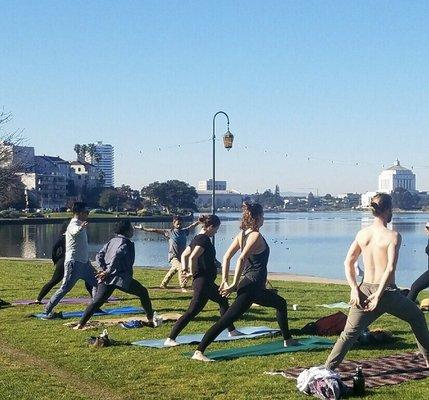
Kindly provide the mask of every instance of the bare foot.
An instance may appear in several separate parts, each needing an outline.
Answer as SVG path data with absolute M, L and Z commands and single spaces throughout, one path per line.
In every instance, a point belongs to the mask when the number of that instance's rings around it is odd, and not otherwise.
M 206 362 L 213 362 L 215 361 L 205 356 L 202 352 L 197 350 L 198 351 L 195 351 L 193 356 L 190 358 L 193 360 L 201 361 Z
M 298 340 L 291 338 L 289 339 L 284 341 L 284 347 L 286 347 L 297 346 L 301 344 Z
M 170 338 L 167 338 L 164 343 L 164 346 L 167 347 L 172 347 L 179 346 L 179 343 L 174 340 Z

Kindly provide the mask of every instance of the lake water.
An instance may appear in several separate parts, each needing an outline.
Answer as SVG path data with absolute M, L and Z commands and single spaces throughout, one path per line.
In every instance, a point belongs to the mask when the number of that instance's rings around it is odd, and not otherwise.
M 358 230 L 372 222 L 370 213 L 353 211 L 354 212 L 278 213 L 266 213 L 264 225 L 261 230 L 271 249 L 269 271 L 344 279 L 343 261 L 349 246 Z M 427 237 L 424 231 L 425 222 L 429 220 L 429 213 L 398 213 L 394 217 L 391 225 L 403 235 L 403 242 L 397 269 L 397 283 L 403 285 L 409 285 L 423 272 L 427 269 L 428 261 L 424 250 L 427 243 Z M 60 225 L 46 225 L 0 226 L 0 257 L 49 258 L 52 246 L 60 230 Z M 167 266 L 167 241 L 159 235 L 136 231 L 134 238 L 136 245 L 136 266 Z M 220 260 L 238 230 L 240 213 L 219 214 L 223 222 L 216 237 L 217 256 Z M 92 257 L 112 235 L 114 225 L 107 223 L 91 223 L 88 232 Z M 167 228 L 169 224 L 149 223 L 146 227 L 160 227 Z

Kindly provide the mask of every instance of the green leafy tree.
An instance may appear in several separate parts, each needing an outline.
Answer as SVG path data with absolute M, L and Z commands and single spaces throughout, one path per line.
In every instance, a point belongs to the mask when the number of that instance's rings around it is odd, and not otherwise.
M 410 210 L 416 208 L 419 202 L 419 197 L 414 195 L 410 192 L 407 190 L 403 188 L 397 188 L 392 192 L 392 197 L 393 207 L 398 208 L 405 210 Z
M 141 193 L 142 197 L 150 201 L 151 204 L 155 206 L 160 206 L 164 208 L 169 212 L 188 209 L 197 211 L 196 200 L 198 195 L 194 187 L 191 186 L 185 182 L 177 180 L 170 180 L 162 183 L 158 182 L 154 182 L 143 188 L 142 187 Z

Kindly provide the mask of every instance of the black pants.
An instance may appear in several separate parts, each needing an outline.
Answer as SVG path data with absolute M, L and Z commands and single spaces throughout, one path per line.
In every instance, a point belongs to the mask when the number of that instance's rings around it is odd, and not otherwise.
M 173 327 L 169 337 L 174 340 L 193 318 L 201 312 L 209 300 L 210 300 L 219 304 L 221 317 L 228 311 L 228 300 L 220 295 L 219 290 L 219 286 L 214 283 L 213 280 L 202 277 L 200 277 L 193 280 L 193 296 L 188 309 L 176 323 Z M 235 328 L 233 322 L 225 326 L 231 333 Z
M 410 291 L 407 296 L 407 297 L 413 301 L 415 301 L 420 291 L 424 290 L 424 289 L 429 287 L 429 270 L 428 270 L 419 277 L 412 285 Z
M 134 295 L 140 298 L 140 302 L 146 313 L 148 319 L 151 320 L 153 317 L 154 312 L 153 311 L 151 301 L 147 289 L 136 280 L 133 278 L 128 289 L 126 289 L 112 285 L 106 285 L 105 283 L 101 283 L 98 285 L 96 294 L 92 302 L 88 306 L 85 311 L 80 321 L 80 325 L 84 325 L 91 317 L 108 299 L 111 296 L 115 289 L 118 289 L 128 294 Z
M 283 298 L 271 290 L 266 289 L 263 285 L 252 282 L 246 278 L 243 278 L 238 287 L 236 300 L 231 305 L 226 313 L 207 331 L 198 347 L 199 351 L 204 352 L 205 350 L 227 326 L 231 324 L 241 317 L 251 306 L 253 302 L 262 306 L 271 307 L 276 309 L 277 320 L 284 340 L 288 340 L 291 336 L 289 331 L 287 315 L 287 304 L 284 298 Z
M 38 301 L 42 301 L 44 297 L 48 294 L 51 289 L 62 281 L 64 274 L 64 263 L 65 259 L 61 257 L 60 261 L 59 259 L 55 265 L 55 267 L 54 272 L 51 278 L 42 288 L 37 298 Z M 92 288 L 90 285 L 85 282 L 85 286 L 91 297 L 92 297 Z

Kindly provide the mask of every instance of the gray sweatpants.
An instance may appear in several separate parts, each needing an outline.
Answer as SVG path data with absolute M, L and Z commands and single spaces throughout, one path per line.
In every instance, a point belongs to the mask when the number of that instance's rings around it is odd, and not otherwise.
M 429 357 L 429 333 L 426 321 L 422 312 L 415 303 L 403 295 L 396 286 L 391 286 L 386 288 L 375 310 L 368 312 L 354 306 L 350 310 L 344 331 L 340 335 L 331 352 L 325 364 L 327 368 L 333 369 L 337 368 L 344 358 L 346 354 L 364 330 L 373 322 L 383 314 L 387 313 L 397 317 L 409 323 L 417 341 L 417 345 L 420 351 L 426 358 Z M 379 285 L 364 283 L 359 287 L 360 295 L 360 304 L 363 305 L 368 296 L 377 291 Z
M 60 301 L 75 285 L 79 279 L 83 280 L 89 285 L 93 287 L 92 295 L 94 297 L 96 290 L 97 284 L 97 280 L 95 275 L 95 271 L 90 263 L 83 263 L 76 261 L 70 261 L 65 264 L 64 269 L 64 276 L 60 287 L 51 298 L 45 307 L 45 313 L 50 314 L 54 308 Z

